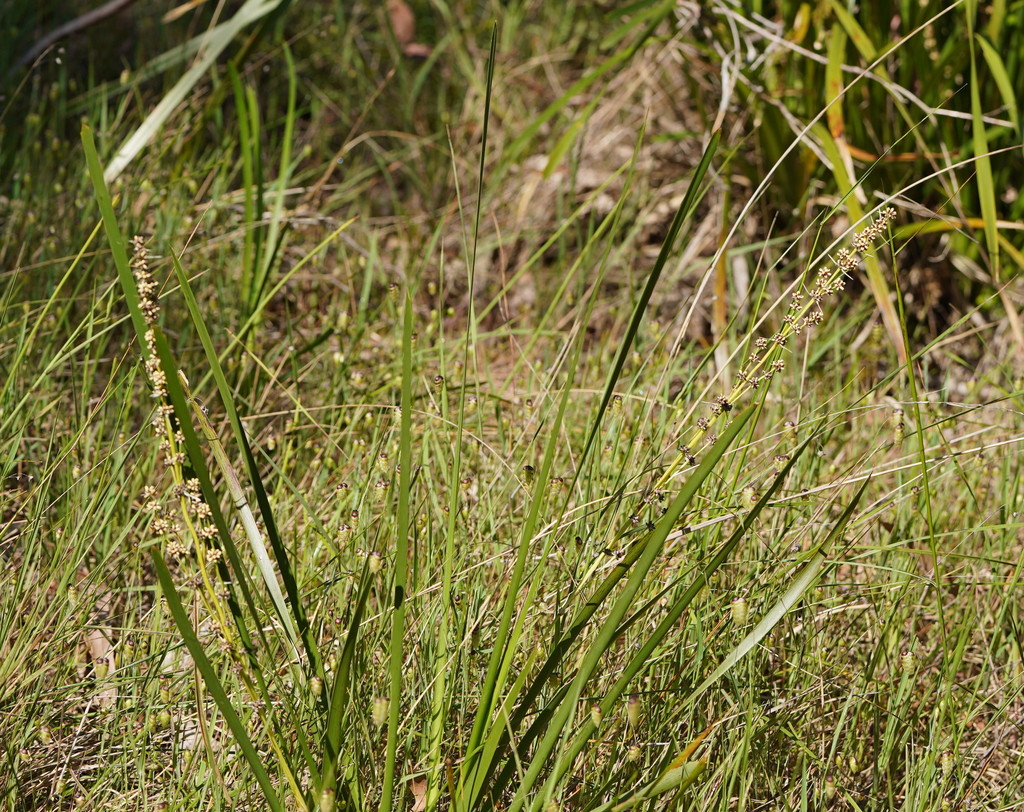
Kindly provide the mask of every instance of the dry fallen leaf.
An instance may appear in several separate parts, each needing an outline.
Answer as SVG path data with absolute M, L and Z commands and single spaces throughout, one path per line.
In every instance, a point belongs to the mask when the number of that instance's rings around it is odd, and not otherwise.
M 397 42 L 402 48 L 403 54 L 409 58 L 420 59 L 425 59 L 431 55 L 431 47 L 414 41 L 416 23 L 414 13 L 409 5 L 403 0 L 388 0 L 387 8 L 390 24 Z
M 387 10 L 392 29 L 399 45 L 405 46 L 413 42 L 415 35 L 415 16 L 409 5 L 402 0 L 387 0 Z
M 414 797 L 414 804 L 410 812 L 423 812 L 426 808 L 426 802 L 428 782 L 425 776 L 412 778 L 410 782 L 410 788 Z
M 96 601 L 92 622 L 83 633 L 85 647 L 94 666 L 98 690 L 97 703 L 100 707 L 110 707 L 117 701 L 117 685 L 106 676 L 115 668 L 115 654 L 112 642 L 113 632 L 107 623 L 112 602 L 110 593 L 103 593 Z

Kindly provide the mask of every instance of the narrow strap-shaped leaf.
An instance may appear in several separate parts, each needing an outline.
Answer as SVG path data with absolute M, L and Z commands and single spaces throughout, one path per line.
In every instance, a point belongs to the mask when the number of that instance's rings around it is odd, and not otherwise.
M 104 178 L 108 183 L 117 178 L 143 148 L 151 141 L 174 112 L 179 109 L 182 102 L 215 62 L 219 56 L 241 30 L 272 12 L 281 4 L 283 0 L 246 0 L 243 6 L 227 21 L 210 30 L 200 46 L 197 60 L 164 96 L 143 122 L 117 151 L 104 172 Z
M 175 585 L 158 546 L 154 545 L 152 559 L 167 605 L 198 671 L 203 678 L 206 687 L 231 731 L 234 743 L 239 747 L 263 793 L 265 799 L 270 809 L 283 812 L 285 807 L 263 766 L 261 758 L 248 735 L 245 725 L 238 716 L 220 680 L 216 670 L 206 656 L 205 651 L 194 630 L 176 591 Z
M 389 812 L 393 808 L 394 781 L 398 758 L 398 729 L 401 704 L 403 679 L 405 618 L 410 526 L 410 499 L 412 464 L 412 393 L 413 371 L 412 356 L 413 334 L 413 306 L 411 293 L 406 291 L 402 337 L 402 363 L 398 509 L 393 566 L 393 601 L 391 609 L 390 672 L 388 733 L 380 811 Z
M 975 162 L 978 199 L 983 220 L 989 261 L 995 281 L 1000 281 L 1000 261 L 997 222 L 998 218 L 993 174 L 988 145 L 988 138 L 982 110 L 981 91 L 977 67 L 977 52 L 973 28 L 974 18 L 974 4 L 969 2 L 966 11 L 968 31 L 968 42 L 970 58 L 970 94 L 972 125 L 972 139 Z
M 692 704 L 712 685 L 716 682 L 759 643 L 778 623 L 800 599 L 804 593 L 815 583 L 827 558 L 826 552 L 834 539 L 842 533 L 870 480 L 866 478 L 826 538 L 811 555 L 809 560 L 802 568 L 787 591 L 754 628 L 723 660 L 719 665 L 684 701 L 684 705 Z
M 277 576 L 260 532 L 234 469 L 227 457 L 224 447 L 203 409 L 192 396 L 185 379 L 182 375 L 180 380 L 185 397 L 193 407 L 193 416 L 214 455 L 226 483 L 233 505 L 238 513 L 265 585 L 269 593 L 287 637 L 293 646 L 297 644 L 298 636 L 277 580 Z
M 177 256 L 172 253 L 172 261 L 181 292 L 221 397 L 221 401 L 231 425 L 235 442 L 245 462 L 250 484 L 253 489 L 267 535 L 271 543 L 280 576 L 288 596 L 288 605 L 300 636 L 313 673 L 323 677 L 318 648 L 310 630 L 300 597 L 297 581 L 292 570 L 287 551 L 280 537 L 267 494 L 232 395 L 232 390 L 228 383 L 211 337 L 186 274 Z
M 1003 59 L 993 45 L 978 33 L 975 40 L 980 47 L 1006 109 L 1007 117 L 1012 122 L 1018 135 L 1021 131 L 1021 122 L 1018 102 L 1016 93 Z
M 707 450 L 702 461 L 687 479 L 681 491 L 673 500 L 643 545 L 643 551 L 629 574 L 626 585 L 611 605 L 608 613 L 585 655 L 573 681 L 570 690 L 553 716 L 550 726 L 534 749 L 533 759 L 509 808 L 510 812 L 522 809 L 533 786 L 547 766 L 547 762 L 560 738 L 564 735 L 585 686 L 594 674 L 603 656 L 611 646 L 615 633 L 633 600 L 646 579 L 650 569 L 662 549 L 667 538 L 703 483 L 720 464 L 721 459 L 754 413 L 754 408 L 748 407 L 738 414 L 732 422 L 725 427 L 715 444 Z M 569 760 L 563 757 L 563 765 Z
M 711 134 L 707 145 L 666 235 L 654 265 L 649 274 L 644 289 L 636 303 L 627 329 L 619 345 L 619 349 L 607 380 L 601 402 L 581 454 L 581 459 L 586 459 L 600 429 L 602 419 L 614 394 L 614 390 L 626 361 L 632 351 L 632 346 L 644 317 L 648 305 L 662 273 L 675 247 L 676 239 L 684 224 L 689 220 L 705 191 L 701 184 L 709 170 L 721 136 L 721 130 L 715 130 Z M 573 483 L 579 478 L 582 468 L 578 468 Z
M 626 691 L 635 678 L 648 664 L 663 640 L 675 629 L 680 618 L 700 592 L 710 581 L 715 572 L 728 561 L 742 540 L 747 537 L 762 512 L 768 505 L 794 465 L 814 437 L 808 437 L 793 454 L 780 473 L 769 486 L 730 537 L 704 564 L 683 594 L 673 603 L 643 644 L 634 654 L 612 686 L 603 696 L 599 706 L 603 714 L 611 713 L 619 699 Z M 587 745 L 594 732 L 594 723 L 586 718 L 558 768 L 560 779 Z M 562 701 L 560 696 L 552 699 L 548 708 L 544 709 L 519 742 L 520 747 L 527 748 L 546 729 L 553 710 L 550 705 Z M 506 766 L 494 783 L 497 788 L 504 788 L 511 779 L 511 770 Z M 616 633 L 621 634 L 625 629 L 625 624 Z
M 350 684 L 359 631 L 373 579 L 368 566 L 364 566 L 362 577 L 343 646 L 336 666 L 332 688 L 329 696 L 327 717 L 323 740 L 323 763 L 320 779 L 320 791 L 335 792 L 337 785 L 337 768 L 342 749 L 342 725 L 345 714 L 350 711 Z
M 88 168 L 121 285 L 142 353 L 150 352 L 147 334 L 152 336 L 151 344 L 165 378 L 166 396 L 173 408 L 188 459 L 211 513 L 225 557 L 217 565 L 223 584 L 228 586 L 227 603 L 241 647 L 240 655 L 248 658 L 253 667 L 250 672 L 261 697 L 269 704 L 272 700 L 262 669 L 256 661 L 253 643 L 238 601 L 238 589 L 251 617 L 258 615 L 242 560 L 232 540 L 207 468 L 204 454 L 193 426 L 190 404 L 178 376 L 177 366 L 160 326 L 147 323 L 141 309 L 137 287 L 128 261 L 124 240 L 118 225 L 90 129 L 83 126 L 82 139 Z M 194 634 L 186 615 L 174 617 L 183 635 Z M 266 650 L 272 649 L 261 626 L 257 624 L 255 631 Z M 269 721 L 280 735 L 276 716 Z M 179 622 L 183 616 L 186 626 Z M 293 784 L 295 776 L 288 776 Z

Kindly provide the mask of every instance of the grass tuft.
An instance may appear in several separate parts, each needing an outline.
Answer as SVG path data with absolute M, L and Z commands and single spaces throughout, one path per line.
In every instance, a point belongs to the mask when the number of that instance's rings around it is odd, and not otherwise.
M 204 3 L 162 21 L 141 7 L 86 28 L 22 66 L 22 47 L 0 51 L 0 415 L 0 803 L 3 809 L 572 810 L 689 809 L 1008 810 L 1021 808 L 1022 561 L 1020 196 L 1020 10 L 1013 4 L 921 2 L 885 10 L 834 3 L 692 4 L 648 0 L 610 8 L 513 2 L 245 3 L 229 14 Z M 5 24 L 11 41 L 50 42 L 37 11 L 17 2 Z

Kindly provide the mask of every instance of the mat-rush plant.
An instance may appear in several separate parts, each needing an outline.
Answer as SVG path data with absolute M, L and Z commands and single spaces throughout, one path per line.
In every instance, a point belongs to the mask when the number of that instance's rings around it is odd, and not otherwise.
M 377 569 L 369 561 L 352 596 L 344 645 L 328 659 L 312 635 L 286 548 L 276 530 L 265 491 L 185 273 L 175 262 L 178 280 L 231 420 L 276 560 L 272 562 L 225 449 L 179 371 L 159 328 L 144 245 L 136 241 L 129 261 L 87 130 L 84 141 L 108 237 L 158 406 L 155 415 L 184 531 L 178 530 L 156 491 L 146 493 L 145 506 L 155 514 L 152 528 L 171 537 L 166 545 L 153 545 L 153 561 L 167 604 L 206 689 L 217 704 L 270 809 L 284 809 L 288 804 L 266 767 L 253 732 L 272 750 L 279 778 L 298 808 L 365 808 L 367 788 L 341 738 L 353 710 L 351 689 L 363 676 L 355 649 Z M 715 416 L 731 419 L 714 439 L 703 422 L 695 430 L 706 442 L 691 441 L 680 461 L 694 466 L 658 520 L 641 535 L 619 533 L 620 552 L 609 574 L 580 602 L 566 628 L 517 673 L 527 607 L 539 588 L 545 568 L 528 569 L 528 558 L 543 537 L 542 561 L 547 559 L 555 534 L 541 531 L 540 522 L 560 431 L 583 341 L 578 337 L 567 360 L 568 378 L 559 398 L 517 549 L 514 568 L 501 598 L 501 615 L 469 739 L 461 745 L 457 769 L 448 769 L 448 801 L 454 809 L 484 809 L 507 803 L 510 809 L 539 809 L 561 796 L 579 755 L 592 746 L 594 729 L 621 701 L 703 589 L 758 521 L 806 444 L 795 451 L 760 497 L 752 500 L 734 532 L 680 582 L 651 594 L 653 574 L 668 541 L 680 537 L 679 522 L 694 510 L 704 485 L 724 467 L 728 452 L 742 432 L 751 431 L 757 408 L 740 408 L 739 398 L 769 378 L 765 356 L 754 360 L 725 404 L 719 401 Z M 410 522 L 412 375 L 412 311 L 409 297 L 404 306 L 398 528 L 391 606 L 391 694 L 385 705 L 388 731 L 382 804 L 390 807 L 399 760 L 398 731 L 402 684 L 400 669 L 408 654 L 402 619 L 405 603 L 404 566 Z M 813 549 L 779 601 L 706 679 L 690 691 L 683 705 L 692 703 L 752 649 L 815 582 L 825 564 L 829 544 L 843 531 L 861 492 Z M 587 460 L 649 300 L 678 237 L 699 200 L 718 135 L 713 137 L 674 221 L 620 346 L 580 463 Z M 656 795 L 685 788 L 698 778 L 705 762 L 691 758 L 705 733 L 665 759 L 650 777 L 628 790 L 595 795 L 589 808 L 628 808 Z M 616 641 L 649 618 L 666 597 L 668 608 L 588 715 L 579 710 Z M 257 569 L 249 570 L 234 542 L 205 458 L 212 453 L 252 547 Z M 215 648 L 227 656 L 252 707 L 247 718 L 219 674 Z M 802 312 L 775 339 L 777 349 L 807 321 Z M 203 606 L 208 620 L 198 623 L 187 612 L 183 596 Z M 542 691 L 561 668 L 569 677 L 546 699 Z M 266 672 L 267 657 L 284 664 L 277 672 Z M 268 615 L 281 635 L 266 632 Z M 309 728 L 319 732 L 319 742 L 309 740 Z M 203 639 L 212 627 L 216 645 Z M 434 807 L 446 797 L 435 790 Z M 850 270 L 838 261 L 838 277 Z
M 285 808 L 224 685 L 179 594 L 202 603 L 213 626 L 213 634 L 239 674 L 274 751 L 278 766 L 296 798 L 305 795 L 296 766 L 284 755 L 282 727 L 272 709 L 276 702 L 271 690 L 272 683 L 258 663 L 256 648 L 279 652 L 264 631 L 253 592 L 254 582 L 262 581 L 270 593 L 277 621 L 285 632 L 283 655 L 294 685 L 305 690 L 310 676 L 322 678 L 318 652 L 311 641 L 285 555 L 277 538 L 277 560 L 292 600 L 286 606 L 262 539 L 233 472 L 199 404 L 189 394 L 185 377 L 180 373 L 156 319 L 155 286 L 149 274 L 145 248 L 141 240 L 132 241 L 133 259 L 128 259 L 88 128 L 82 132 L 88 164 L 129 312 L 140 344 L 156 407 L 152 426 L 162 435 L 161 451 L 173 481 L 172 495 L 181 509 L 173 515 L 161 501 L 156 485 L 144 492 L 144 508 L 154 514 L 150 532 L 170 539 L 163 545 L 153 545 L 153 562 L 165 600 L 205 686 L 221 711 L 235 742 L 245 756 L 271 810 Z M 250 576 L 235 546 L 192 422 L 197 417 L 206 439 L 214 443 L 215 455 L 230 486 L 234 506 L 242 512 L 245 529 L 258 560 L 261 580 Z M 298 711 L 288 692 L 281 692 L 287 720 L 298 723 Z M 272 540 L 275 535 L 270 512 L 263 514 Z M 305 659 L 300 662 L 296 648 L 303 637 Z M 173 574 L 166 558 L 179 562 Z M 194 568 L 182 564 L 194 556 Z
M 669 607 L 667 617 L 652 633 L 590 716 L 577 720 L 585 689 L 596 682 L 599 668 L 616 640 L 651 611 L 654 600 L 635 610 L 633 604 L 652 576 L 653 568 L 669 538 L 711 474 L 722 467 L 729 448 L 754 412 L 748 408 L 732 418 L 720 437 L 710 432 L 716 421 L 729 415 L 750 391 L 765 388 L 782 364 L 780 356 L 790 338 L 823 321 L 822 300 L 843 288 L 845 278 L 856 268 L 858 256 L 885 232 L 895 213 L 889 208 L 852 240 L 853 250 L 839 250 L 834 265 L 822 268 L 805 296 L 797 291 L 780 330 L 769 339 L 759 339 L 729 395 L 712 402 L 710 418 L 701 417 L 678 457 L 658 483 L 665 487 L 683 460 L 694 466 L 678 494 L 649 531 L 620 550 L 621 559 L 580 608 L 548 651 L 539 655 L 540 667 L 535 677 L 528 677 L 525 668 L 516 676 L 511 664 L 515 661 L 526 615 L 522 609 L 538 591 L 543 567 L 524 581 L 527 554 L 535 543 L 537 512 L 543 499 L 554 450 L 553 438 L 545 450 L 502 608 L 501 619 L 457 786 L 452 781 L 455 808 L 468 810 L 494 807 L 506 800 L 510 810 L 539 809 L 558 797 L 577 756 L 590 745 L 599 719 L 612 710 L 691 602 L 746 535 L 794 463 L 803 446 L 790 459 L 764 494 L 751 500 L 750 510 L 739 529 L 711 556 L 704 568 L 695 567 L 693 583 Z M 700 197 L 700 184 L 707 172 L 717 139 L 714 134 L 666 238 L 622 342 L 576 471 L 583 470 L 649 299 L 680 232 Z M 696 699 L 758 643 L 817 578 L 832 540 L 841 533 L 863 489 L 863 485 L 827 538 L 819 543 L 789 590 L 748 637 L 683 701 L 685 706 Z M 624 809 L 656 794 L 686 787 L 700 775 L 701 763 L 687 761 L 699 740 L 665 763 L 660 776 L 611 808 Z M 544 687 L 572 651 L 578 657 L 571 676 L 545 703 L 538 700 Z M 572 379 L 570 372 L 554 423 L 559 426 Z M 539 558 L 547 559 L 554 538 L 548 533 Z M 518 732 L 531 715 L 534 720 L 523 734 Z M 616 541 L 623 541 L 629 531 L 624 527 Z M 699 449 L 700 463 L 690 448 Z

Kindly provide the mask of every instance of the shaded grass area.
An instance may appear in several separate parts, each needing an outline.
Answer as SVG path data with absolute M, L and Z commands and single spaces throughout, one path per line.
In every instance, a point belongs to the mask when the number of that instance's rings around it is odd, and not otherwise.
M 597 15 L 582 6 L 411 4 L 427 54 L 411 60 L 383 8 L 324 4 L 289 10 L 243 49 L 228 48 L 117 179 L 100 172 L 184 68 L 144 69 L 146 50 L 117 86 L 83 81 L 77 63 L 38 64 L 4 113 L 0 442 L 5 480 L 0 515 L 0 734 L 5 808 L 559 809 L 1013 809 L 1021 804 L 1021 396 L 1015 197 L 987 203 L 964 152 L 991 152 L 992 172 L 1011 186 L 1016 115 L 992 62 L 974 82 L 960 52 L 939 56 L 946 84 L 916 85 L 973 8 L 920 8 L 884 82 L 853 84 L 883 40 L 884 21 L 793 8 L 736 10 L 643 3 Z M 989 46 L 1020 36 L 1014 7 L 974 22 Z M 904 117 L 891 84 L 963 119 Z M 859 247 L 854 240 L 893 202 L 898 215 Z M 843 118 L 827 108 L 836 69 L 847 94 Z M 82 118 L 98 151 L 91 174 L 76 130 Z M 916 160 L 884 161 L 904 139 L 915 139 Z

